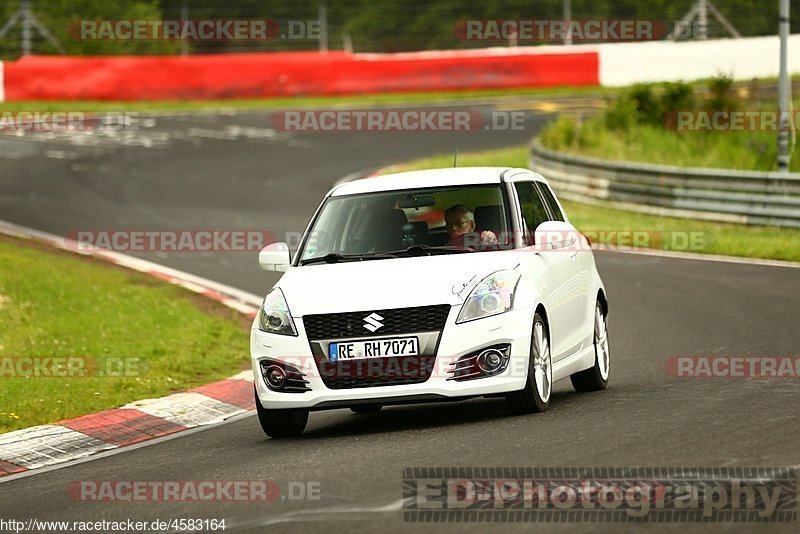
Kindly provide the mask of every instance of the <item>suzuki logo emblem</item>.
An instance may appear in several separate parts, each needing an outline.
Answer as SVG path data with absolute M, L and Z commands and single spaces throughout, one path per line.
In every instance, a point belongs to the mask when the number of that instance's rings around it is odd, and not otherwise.
M 385 325 L 381 322 L 384 318 L 376 313 L 372 313 L 364 318 L 364 328 L 372 332 L 376 331 Z

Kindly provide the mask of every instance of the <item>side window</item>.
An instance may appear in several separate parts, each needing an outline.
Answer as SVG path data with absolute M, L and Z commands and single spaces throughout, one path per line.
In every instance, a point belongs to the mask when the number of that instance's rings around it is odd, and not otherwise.
M 536 190 L 533 182 L 516 182 L 514 185 L 519 199 L 521 211 L 525 228 L 523 229 L 525 238 L 524 240 L 527 245 L 534 245 L 534 232 L 540 223 L 550 220 L 546 208 Z
M 544 199 L 552 215 L 552 220 L 557 221 L 563 221 L 565 220 L 562 212 L 559 207 L 551 190 L 546 184 L 537 182 L 536 184 Z

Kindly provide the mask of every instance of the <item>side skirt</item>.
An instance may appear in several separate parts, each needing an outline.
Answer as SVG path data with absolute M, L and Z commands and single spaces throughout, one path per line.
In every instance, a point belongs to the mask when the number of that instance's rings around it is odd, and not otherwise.
M 595 355 L 593 341 L 592 339 L 582 350 L 565 359 L 558 362 L 554 362 L 553 367 L 553 381 L 555 382 L 562 379 L 567 378 L 572 374 L 593 367 L 595 360 Z

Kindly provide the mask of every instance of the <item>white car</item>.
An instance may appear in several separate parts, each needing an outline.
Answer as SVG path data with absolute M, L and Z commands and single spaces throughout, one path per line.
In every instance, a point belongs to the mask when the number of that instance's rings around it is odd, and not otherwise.
M 569 377 L 577 391 L 604 390 L 609 378 L 609 350 L 606 323 L 609 306 L 589 242 L 571 224 L 544 177 L 530 170 L 513 168 L 454 168 L 401 173 L 349 182 L 332 188 L 316 211 L 292 260 L 286 243 L 274 243 L 261 250 L 258 261 L 265 270 L 286 272 L 266 297 L 251 330 L 251 352 L 258 417 L 265 434 L 274 437 L 297 435 L 305 429 L 310 411 L 347 407 L 359 414 L 377 411 L 384 405 L 503 396 L 514 413 L 539 412 L 548 409 L 553 382 Z

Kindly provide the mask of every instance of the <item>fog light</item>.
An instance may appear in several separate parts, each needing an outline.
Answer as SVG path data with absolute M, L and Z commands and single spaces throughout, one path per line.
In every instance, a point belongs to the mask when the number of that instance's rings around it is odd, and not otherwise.
M 286 383 L 286 374 L 283 369 L 275 365 L 271 365 L 273 366 L 268 367 L 265 374 L 268 384 L 275 389 L 279 389 L 283 388 Z
M 484 373 L 491 373 L 500 368 L 503 362 L 503 354 L 499 351 L 495 349 L 489 349 L 480 353 L 477 359 L 478 366 Z

